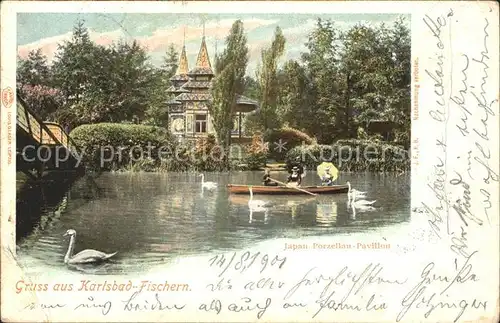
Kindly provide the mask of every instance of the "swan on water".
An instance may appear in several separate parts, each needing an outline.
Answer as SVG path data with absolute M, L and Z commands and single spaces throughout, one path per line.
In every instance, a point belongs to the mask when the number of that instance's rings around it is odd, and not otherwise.
M 248 202 L 249 209 L 250 208 L 255 210 L 253 211 L 257 211 L 256 208 L 262 208 L 269 205 L 267 201 L 259 200 L 254 200 L 253 197 L 253 191 L 251 186 L 249 186 L 250 198 Z
M 68 250 L 64 258 L 64 264 L 74 264 L 95 263 L 105 261 L 113 256 L 118 253 L 116 252 L 109 254 L 104 253 L 100 251 L 89 249 L 84 250 L 73 256 L 74 245 L 75 246 L 76 235 L 76 231 L 72 229 L 68 229 L 63 236 L 70 236 L 70 241 L 69 245 Z
M 351 206 L 362 209 L 365 209 L 372 208 L 372 205 L 377 201 L 375 200 L 368 201 L 366 200 L 356 200 L 356 192 L 353 192 L 353 194 L 351 202 Z
M 249 223 L 252 223 L 253 217 L 253 212 L 264 212 L 264 216 L 265 216 L 264 222 L 267 222 L 268 213 L 268 209 L 269 203 L 266 201 L 253 199 L 253 193 L 252 186 L 249 186 L 250 198 L 248 202 L 249 212 L 250 210 L 249 219 Z
M 351 218 L 352 220 L 356 220 L 356 209 L 357 209 L 362 212 L 372 211 L 376 210 L 376 208 L 370 205 L 357 205 L 357 206 L 353 203 L 350 204 L 350 205 L 352 212 Z
M 366 197 L 367 192 L 359 191 L 353 188 L 352 187 L 349 181 L 347 181 L 348 189 L 348 196 L 353 196 L 351 195 L 355 194 L 359 197 Z
M 201 184 L 202 188 L 204 188 L 213 189 L 217 187 L 217 183 L 215 182 L 211 182 L 209 181 L 205 182 L 204 178 L 204 174 L 200 174 L 199 176 L 201 177 Z

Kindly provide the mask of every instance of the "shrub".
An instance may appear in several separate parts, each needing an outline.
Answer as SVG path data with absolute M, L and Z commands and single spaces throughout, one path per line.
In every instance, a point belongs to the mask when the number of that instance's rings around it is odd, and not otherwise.
M 194 154 L 194 165 L 197 170 L 204 171 L 209 171 L 222 170 L 223 166 L 223 151 L 221 147 L 217 144 L 215 136 L 212 134 L 210 134 L 206 137 L 200 138 L 196 140 Z
M 255 170 L 265 166 L 268 155 L 269 149 L 264 143 L 263 139 L 261 135 L 254 135 L 251 144 L 246 147 L 246 163 L 249 170 Z
M 350 140 L 340 140 L 332 145 L 320 145 L 298 146 L 289 151 L 286 156 L 286 162 L 289 165 L 299 158 L 305 167 L 314 169 L 320 162 L 328 161 L 333 163 L 342 171 L 366 171 L 375 172 L 408 171 L 410 168 L 410 162 L 405 149 L 401 146 L 394 145 L 383 142 L 373 142 L 362 140 L 348 139 Z
M 94 169 L 109 170 L 116 170 L 126 168 L 137 169 L 136 164 L 140 165 L 144 164 L 147 170 L 160 165 L 160 157 L 167 158 L 174 152 L 177 147 L 176 141 L 164 128 L 141 125 L 106 123 L 82 125 L 76 128 L 71 132 L 71 137 L 80 149 L 80 153 L 83 153 L 83 161 L 87 167 Z
M 282 128 L 277 130 L 269 130 L 265 132 L 264 137 L 264 141 L 269 143 L 270 149 L 269 158 L 273 159 L 277 161 L 285 161 L 287 152 L 298 146 L 303 145 L 309 145 L 313 144 L 314 140 L 307 134 L 296 129 L 287 127 Z M 279 143 L 283 144 L 283 149 L 279 149 L 277 145 Z

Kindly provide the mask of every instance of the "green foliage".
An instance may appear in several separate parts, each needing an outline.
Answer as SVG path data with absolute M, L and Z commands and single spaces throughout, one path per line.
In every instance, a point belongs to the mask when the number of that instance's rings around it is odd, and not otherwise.
M 259 84 L 253 77 L 247 75 L 244 79 L 244 90 L 243 95 L 247 97 L 255 100 L 259 100 L 259 91 L 260 93 Z
M 293 128 L 299 129 L 308 133 L 315 133 L 318 121 L 317 116 L 314 115 L 315 111 L 311 105 L 314 99 L 313 83 L 307 74 L 306 68 L 294 60 L 288 60 L 280 71 L 280 86 L 279 109 L 279 114 L 281 118 L 281 122 Z
M 266 161 L 268 157 L 269 149 L 264 143 L 262 135 L 257 134 L 253 136 L 251 144 L 246 147 L 246 156 L 245 160 L 247 165 L 248 170 L 256 170 L 266 165 Z
M 231 143 L 231 131 L 233 127 L 233 119 L 235 112 L 237 94 L 243 93 L 245 82 L 245 73 L 248 60 L 248 51 L 247 40 L 241 20 L 237 20 L 233 24 L 229 34 L 226 39 L 226 46 L 223 53 L 215 57 L 215 72 L 216 76 L 213 81 L 211 92 L 213 101 L 208 104 L 208 108 L 211 115 L 214 128 L 217 134 L 217 141 L 223 148 L 227 152 Z M 225 156 L 229 156 L 226 152 Z
M 84 125 L 75 128 L 71 133 L 71 137 L 80 148 L 83 153 L 83 161 L 85 165 L 93 169 L 110 170 L 117 170 L 126 167 L 130 169 L 137 169 L 145 166 L 150 167 L 156 167 L 160 165 L 160 158 L 169 158 L 176 148 L 176 142 L 167 131 L 163 128 L 142 125 L 103 123 L 98 124 Z
M 161 69 L 164 74 L 164 79 L 167 84 L 164 85 L 170 85 L 170 83 L 169 79 L 174 76 L 179 64 L 179 53 L 176 49 L 174 45 L 175 44 L 170 44 L 164 58 L 163 63 Z
M 398 126 L 392 130 L 392 138 L 409 146 L 410 120 L 410 65 L 411 51 L 409 30 L 402 18 L 389 27 L 383 24 L 372 26 L 359 24 L 346 31 L 337 28 L 333 22 L 319 19 L 316 28 L 310 35 L 306 44 L 307 50 L 300 61 L 288 61 L 278 74 L 280 82 L 279 113 L 283 123 L 303 131 L 317 138 L 319 143 L 330 143 L 341 138 L 356 138 L 359 126 L 365 128 L 371 120 L 392 121 Z
M 261 54 L 262 64 L 257 72 L 257 79 L 259 84 L 260 100 L 260 108 L 256 115 L 261 126 L 261 130 L 272 129 L 276 129 L 280 127 L 280 120 L 278 116 L 277 108 L 279 92 L 279 85 L 277 76 L 278 66 L 278 61 L 284 53 L 286 40 L 280 27 L 276 27 L 274 38 L 270 47 L 262 50 Z
M 47 61 L 40 50 L 31 52 L 26 60 L 19 60 L 18 81 L 20 90 L 29 86 L 42 86 L 48 88 L 43 92 L 48 92 L 52 89 L 56 90 L 61 99 L 44 98 L 45 102 L 56 100 L 58 104 L 54 104 L 44 109 L 59 122 L 69 122 L 73 128 L 81 124 L 103 122 L 121 122 L 146 123 L 159 126 L 166 126 L 167 114 L 164 102 L 169 99 L 166 89 L 170 84 L 169 78 L 176 72 L 178 54 L 172 44 L 168 49 L 163 66 L 159 69 L 152 66 L 145 49 L 135 41 L 130 42 L 120 41 L 105 47 L 92 42 L 83 21 L 78 21 L 73 30 L 72 38 L 60 44 L 52 66 L 47 66 Z M 23 93 L 26 97 L 31 93 Z
M 141 171 L 217 171 L 223 169 L 222 149 L 218 146 L 213 135 L 204 138 L 200 138 L 195 142 L 187 142 L 180 145 L 171 134 L 167 132 L 165 128 L 143 125 L 107 123 L 84 125 L 78 127 L 71 132 L 71 136 L 83 154 L 83 161 L 86 166 L 95 170 L 128 171 L 134 172 Z
M 288 152 L 286 156 L 286 161 L 289 165 L 299 157 L 305 166 L 314 170 L 321 162 L 328 161 L 334 163 L 340 171 L 355 172 L 367 171 L 372 172 L 401 172 L 410 170 L 410 160 L 404 147 L 390 144 L 385 142 L 372 143 L 371 141 L 347 139 L 338 141 L 332 145 L 320 145 L 298 146 Z
M 206 171 L 214 171 L 223 169 L 223 151 L 221 147 L 217 144 L 215 136 L 210 134 L 206 137 L 197 139 L 195 146 L 194 161 L 194 166 L 197 170 Z
M 36 49 L 38 50 L 33 50 L 29 53 L 27 58 L 23 60 L 23 59 L 18 58 L 16 73 L 17 81 L 21 86 L 31 85 L 29 86 L 50 86 L 51 78 L 51 72 L 47 62 L 47 58 L 43 55 L 41 49 Z
M 20 93 L 22 97 L 29 106 L 42 120 L 49 121 L 59 121 L 64 122 L 64 120 L 59 120 L 57 110 L 64 104 L 64 100 L 59 90 L 42 85 L 34 85 L 26 84 L 18 87 Z
M 270 148 L 269 157 L 270 158 L 276 161 L 284 161 L 286 156 L 287 151 L 291 150 L 297 146 L 304 145 L 309 145 L 313 144 L 314 140 L 309 136 L 305 133 L 295 129 L 287 127 L 282 128 L 277 130 L 269 130 L 264 133 L 264 141 L 269 143 Z M 279 149 L 277 145 L 278 143 L 282 143 L 284 149 Z
M 320 144 L 329 144 L 344 139 L 369 141 L 376 145 L 410 146 L 410 77 L 411 41 L 409 29 L 403 19 L 396 20 L 391 26 L 358 24 L 345 31 L 330 20 L 319 20 L 306 41 L 306 49 L 298 60 L 288 60 L 282 67 L 278 64 L 283 56 L 286 41 L 281 30 L 277 28 L 271 44 L 261 52 L 261 62 L 255 79 L 245 75 L 249 52 L 242 21 L 235 21 L 227 38 L 224 51 L 215 57 L 214 65 L 216 74 L 211 91 L 212 101 L 207 103 L 217 135 L 217 143 L 225 150 L 230 148 L 237 93 L 259 101 L 261 108 L 245 118 L 246 134 L 287 126 L 315 138 Z M 172 44 L 168 47 L 162 66 L 158 68 L 152 65 L 145 49 L 136 42 L 119 42 L 105 47 L 93 43 L 83 22 L 79 21 L 75 26 L 70 40 L 60 44 L 53 65 L 49 66 L 41 50 L 32 51 L 27 58 L 19 60 L 17 73 L 18 89 L 28 102 L 42 117 L 70 125 L 73 129 L 82 124 L 107 122 L 143 124 L 165 126 L 168 117 L 165 102 L 171 98 L 166 90 L 177 67 L 179 54 Z M 119 163 L 118 170 L 128 166 L 130 170 L 157 168 L 162 170 L 215 169 L 220 165 L 196 163 L 191 156 L 196 153 L 196 146 L 175 144 L 182 154 L 189 157 L 184 161 L 143 160 L 139 163 Z M 287 137 L 286 149 L 291 149 L 302 135 L 291 131 L 265 132 L 266 141 L 273 142 L 276 136 Z M 369 126 L 374 120 L 393 124 L 388 135 L 383 137 Z M 348 162 L 349 169 L 376 169 L 383 168 L 373 161 Z M 262 155 L 250 153 L 251 165 L 262 165 Z M 212 144 L 212 138 L 200 145 L 202 151 Z M 284 156 L 272 151 L 271 157 L 281 160 Z M 393 163 L 388 168 L 400 168 L 401 164 Z M 230 167 L 226 159 L 223 168 Z
M 72 39 L 61 44 L 58 44 L 58 48 L 52 68 L 53 78 L 53 82 L 56 87 L 61 90 L 65 98 L 70 105 L 79 101 L 98 79 L 98 73 L 109 67 L 101 63 L 106 56 L 102 56 L 98 55 L 99 47 L 91 41 L 87 30 L 84 26 L 84 22 L 79 20 L 73 29 Z
M 173 99 L 174 95 L 170 94 L 166 91 L 171 85 L 170 79 L 175 73 L 178 67 L 179 53 L 173 44 L 170 44 L 164 57 L 162 66 L 151 74 L 151 78 L 152 78 L 150 87 L 153 91 L 149 91 L 150 95 L 148 107 L 146 107 L 144 124 L 159 126 L 166 126 L 168 118 L 168 111 L 165 105 L 166 101 Z

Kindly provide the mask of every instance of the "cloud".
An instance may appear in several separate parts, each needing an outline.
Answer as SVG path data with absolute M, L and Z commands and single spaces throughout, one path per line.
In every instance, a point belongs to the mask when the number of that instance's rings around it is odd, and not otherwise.
M 300 53 L 305 49 L 305 43 L 309 34 L 313 29 L 317 20 L 311 19 L 303 23 L 293 27 L 283 28 L 282 31 L 286 39 L 285 52 L 281 61 L 281 63 L 290 59 L 296 59 L 300 57 Z M 249 54 L 250 58 L 249 63 L 249 70 L 255 69 L 260 62 L 261 58 L 261 50 L 270 46 L 274 35 L 274 28 L 268 36 L 259 38 L 257 39 L 249 40 L 248 44 L 249 48 Z
M 190 68 L 194 65 L 203 33 L 203 27 L 200 22 L 199 26 L 193 25 L 182 25 L 166 26 L 158 28 L 148 35 L 132 37 L 125 27 L 107 32 L 97 32 L 88 28 L 90 39 L 99 45 L 108 46 L 121 39 L 137 41 L 146 48 L 151 57 L 152 64 L 161 65 L 163 55 L 167 50 L 169 45 L 173 44 L 179 51 L 185 39 Z M 279 21 L 275 19 L 264 19 L 253 18 L 242 20 L 248 37 L 249 57 L 248 73 L 253 74 L 261 60 L 261 51 L 271 44 L 274 33 L 274 27 L 278 25 Z M 310 19 L 302 23 L 282 30 L 287 41 L 285 54 L 282 61 L 290 59 L 297 59 L 305 48 L 304 44 L 309 34 L 316 25 L 316 19 Z M 210 57 L 213 64 L 216 41 L 218 46 L 218 53 L 224 49 L 224 41 L 234 23 L 234 19 L 225 19 L 217 20 L 213 19 L 205 22 L 205 34 Z M 47 56 L 49 63 L 53 60 L 58 44 L 71 39 L 71 31 L 61 35 L 44 38 L 36 42 L 18 46 L 18 55 L 25 59 L 31 50 L 41 49 L 43 54 Z M 147 29 L 147 24 L 143 24 L 138 27 L 143 30 Z
M 50 62 L 58 49 L 58 44 L 62 44 L 63 42 L 71 39 L 72 32 L 68 32 L 64 34 L 51 37 L 44 38 L 38 41 L 24 45 L 18 46 L 18 55 L 22 58 L 26 58 L 30 51 L 34 50 L 41 49 L 43 55 L 47 56 Z
M 152 34 L 154 35 L 137 38 L 141 45 L 145 46 L 150 52 L 166 51 L 169 44 L 173 44 L 177 47 L 181 47 L 185 38 L 185 42 L 200 41 L 203 34 L 203 25 L 198 26 L 179 26 L 156 29 Z M 216 39 L 222 42 L 228 34 L 234 21 L 233 19 L 225 19 L 220 21 L 212 20 L 205 22 L 205 35 L 207 39 Z M 272 25 L 277 23 L 277 20 L 255 19 L 242 20 L 247 33 L 261 27 Z
M 67 32 L 67 33 L 51 37 L 44 38 L 38 41 L 23 45 L 18 46 L 18 55 L 22 58 L 26 58 L 30 51 L 40 49 L 43 55 L 47 56 L 49 62 L 51 62 L 58 50 L 58 45 L 70 40 L 72 36 L 72 32 Z M 100 33 L 92 30 L 93 29 L 88 29 L 89 36 L 91 40 L 100 45 L 106 46 L 110 45 L 115 41 L 126 36 L 126 35 L 122 30 L 118 29 L 114 31 Z
M 180 25 L 176 26 L 161 27 L 153 31 L 151 35 L 132 37 L 126 29 L 119 29 L 108 32 L 98 32 L 88 29 L 91 40 L 100 45 L 107 46 L 120 39 L 130 40 L 135 39 L 150 52 L 165 52 L 170 44 L 174 44 L 178 49 L 182 46 L 184 39 L 188 42 L 193 41 L 200 41 L 203 34 L 203 27 L 200 23 L 200 26 L 184 26 Z M 47 56 L 49 63 L 53 59 L 58 47 L 58 44 L 71 39 L 71 31 L 64 34 L 45 38 L 32 43 L 18 46 L 18 53 L 21 58 L 26 58 L 29 52 L 33 50 L 40 49 L 45 56 Z M 227 35 L 234 21 L 233 19 L 225 19 L 221 20 L 210 20 L 205 23 L 205 34 L 207 39 L 218 39 L 222 42 Z M 261 27 L 277 24 L 277 20 L 252 18 L 243 20 L 246 33 Z M 145 25 L 141 25 L 140 28 L 145 29 Z
M 89 28 L 89 33 L 90 39 L 94 42 L 99 45 L 106 46 L 108 46 L 120 39 L 126 39 L 127 35 L 122 29 L 118 29 L 113 31 L 100 33 L 101 32 L 96 32 L 90 29 Z

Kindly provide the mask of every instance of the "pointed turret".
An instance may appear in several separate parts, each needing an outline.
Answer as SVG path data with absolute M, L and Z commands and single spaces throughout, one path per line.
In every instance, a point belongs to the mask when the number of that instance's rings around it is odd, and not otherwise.
M 186 75 L 188 72 L 188 63 L 185 46 L 183 46 L 180 58 L 179 65 L 177 69 L 176 75 Z
M 185 46 L 183 46 L 179 61 L 179 65 L 178 65 L 176 73 L 171 79 L 173 81 L 188 81 L 189 79 L 187 75 L 188 73 L 188 62 L 186 53 Z
M 210 61 L 206 44 L 205 37 L 202 37 L 202 42 L 198 56 L 196 64 L 196 67 L 200 68 L 204 68 L 211 69 L 211 65 Z
M 213 75 L 213 71 L 212 70 L 209 56 L 206 44 L 205 37 L 203 36 L 201 45 L 199 53 L 197 58 L 196 67 L 187 74 L 189 75 Z

